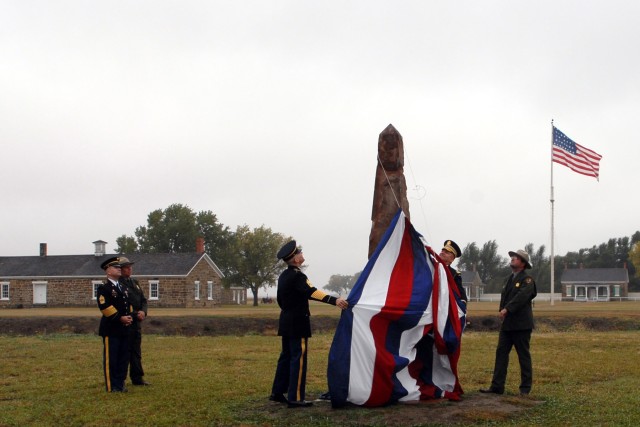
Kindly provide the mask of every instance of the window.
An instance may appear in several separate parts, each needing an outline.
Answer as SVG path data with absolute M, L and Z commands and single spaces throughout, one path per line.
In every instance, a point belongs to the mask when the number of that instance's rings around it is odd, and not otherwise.
M 608 287 L 604 286 L 600 286 L 599 288 L 598 286 L 598 297 L 602 298 L 603 297 L 608 297 L 609 295 L 609 291 Z
M 213 300 L 213 283 L 212 281 L 208 281 L 207 284 L 207 299 L 209 300 Z
M 159 298 L 159 281 L 157 280 L 150 280 L 149 283 L 149 299 L 152 300 L 158 300 Z
M 614 285 L 614 290 L 613 288 L 614 296 L 616 297 L 620 297 L 620 285 Z
M 567 297 L 571 297 L 572 295 L 572 287 L 571 285 L 567 285 L 566 288 L 566 295 Z
M 93 280 L 92 283 L 92 299 L 95 300 L 97 299 L 97 290 L 99 286 L 104 282 L 100 281 Z
M 9 294 L 9 282 L 0 282 L 0 300 L 8 300 L 10 299 Z
M 200 298 L 200 283 L 199 281 L 195 281 L 195 300 L 199 300 Z

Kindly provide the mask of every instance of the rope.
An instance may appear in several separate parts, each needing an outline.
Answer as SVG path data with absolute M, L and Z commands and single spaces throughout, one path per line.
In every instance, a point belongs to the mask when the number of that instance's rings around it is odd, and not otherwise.
M 397 206 L 400 210 L 402 208 L 394 191 L 386 171 L 378 154 L 377 159 L 379 164 L 385 176 L 387 182 L 390 188 Z M 406 145 L 404 149 L 406 159 L 411 173 L 411 177 L 415 185 L 414 190 L 417 192 L 419 188 L 425 188 L 418 185 L 416 183 L 415 175 L 412 168 L 411 163 L 407 154 Z M 422 215 L 425 226 L 429 235 L 431 234 L 428 230 L 426 215 L 422 204 L 422 200 L 426 195 L 426 188 L 425 193 L 422 197 L 416 197 L 420 204 L 420 211 Z
M 385 169 L 380 159 L 379 155 L 377 155 L 377 159 L 381 168 L 382 169 L 390 189 L 393 195 L 395 201 L 398 208 L 401 209 L 401 207 L 397 197 L 390 182 L 389 178 Z
M 414 189 L 417 194 L 419 189 L 424 187 L 418 185 L 414 174 L 409 155 L 408 156 L 406 144 L 404 147 L 405 155 L 411 176 L 412 179 L 415 186 Z M 430 235 L 428 228 L 428 224 L 424 208 L 422 203 L 422 199 L 426 196 L 426 188 L 423 196 L 415 198 L 419 201 L 420 206 L 420 210 L 425 226 L 427 230 L 427 234 Z

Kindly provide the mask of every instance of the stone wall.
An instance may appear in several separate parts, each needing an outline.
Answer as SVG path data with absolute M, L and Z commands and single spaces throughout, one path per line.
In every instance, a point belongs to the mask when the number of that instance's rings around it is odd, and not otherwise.
M 97 305 L 96 301 L 93 297 L 93 280 L 101 280 L 98 278 L 85 278 L 63 279 L 58 279 L 45 280 L 23 279 L 2 280 L 2 282 L 9 282 L 9 292 L 10 300 L 0 300 L 0 308 L 29 308 L 41 306 L 52 307 L 75 307 Z M 46 283 L 46 304 L 34 304 L 34 283 Z
M 218 306 L 222 304 L 247 304 L 246 289 L 240 288 L 223 289 L 221 279 L 203 258 L 190 272 L 187 277 L 139 277 L 133 274 L 138 280 L 148 300 L 149 307 L 167 307 L 202 308 Z M 80 307 L 93 306 L 97 304 L 93 296 L 93 281 L 104 281 L 103 277 L 59 279 L 58 278 L 46 280 L 24 279 L 0 279 L 0 282 L 9 282 L 9 300 L 0 300 L 0 308 L 28 308 L 40 306 L 53 307 Z M 46 283 L 46 304 L 34 304 L 34 282 Z M 150 283 L 158 281 L 158 299 L 150 299 Z M 195 281 L 200 281 L 199 299 L 195 294 Z M 208 281 L 213 282 L 212 297 L 208 296 Z

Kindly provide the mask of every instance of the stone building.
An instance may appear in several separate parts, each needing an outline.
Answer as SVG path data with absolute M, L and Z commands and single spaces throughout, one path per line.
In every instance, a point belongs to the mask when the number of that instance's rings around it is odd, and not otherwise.
M 0 308 L 57 307 L 82 307 L 96 305 L 96 288 L 105 280 L 105 272 L 99 267 L 103 260 L 115 256 L 125 256 L 135 263 L 133 269 L 133 276 L 138 279 L 148 299 L 149 307 L 176 307 L 189 308 L 218 306 L 224 304 L 247 304 L 247 289 L 239 287 L 224 288 L 221 281 L 224 275 L 215 263 L 204 251 L 204 243 L 199 241 L 195 253 L 161 254 L 105 254 L 104 247 L 106 242 L 100 240 L 95 242 L 95 250 L 93 255 L 70 255 L 48 256 L 46 244 L 41 244 L 39 256 L 26 256 L 0 257 Z

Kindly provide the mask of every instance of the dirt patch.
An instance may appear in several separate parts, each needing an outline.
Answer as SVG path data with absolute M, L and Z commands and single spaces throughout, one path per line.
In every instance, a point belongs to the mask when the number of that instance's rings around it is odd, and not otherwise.
M 278 320 L 274 318 L 227 316 L 186 316 L 180 317 L 169 316 L 148 318 L 143 326 L 144 334 L 197 336 L 248 335 L 260 335 L 273 336 L 277 334 Z M 35 316 L 33 317 L 0 317 L 0 333 L 14 336 L 64 333 L 79 334 L 98 334 L 99 317 L 83 317 Z M 566 316 L 564 317 L 536 317 L 536 329 L 543 332 L 555 332 L 585 330 L 601 331 L 624 330 L 640 330 L 640 319 Z M 498 331 L 500 324 L 495 316 L 478 316 L 468 318 L 467 330 L 481 332 Z M 334 332 L 338 323 L 338 317 L 314 316 L 312 320 L 313 333 Z
M 543 402 L 530 397 L 487 395 L 476 393 L 464 395 L 463 400 L 456 402 L 451 402 L 447 400 L 437 400 L 403 404 L 398 404 L 377 408 L 367 408 L 351 405 L 338 409 L 333 409 L 329 401 L 316 400 L 313 407 L 300 409 L 289 409 L 286 405 L 269 401 L 265 399 L 254 404 L 251 411 L 271 421 L 273 425 L 303 425 L 305 419 L 325 419 L 330 420 L 331 424 L 348 426 L 357 425 L 400 425 L 404 426 L 425 425 L 441 425 L 464 424 L 483 422 L 488 423 L 507 420 L 522 416 L 522 412 Z M 243 416 L 248 420 L 253 418 L 251 413 L 244 412 Z

